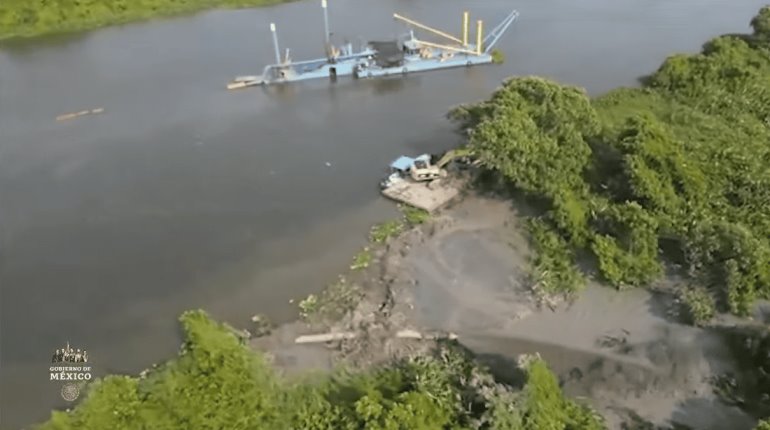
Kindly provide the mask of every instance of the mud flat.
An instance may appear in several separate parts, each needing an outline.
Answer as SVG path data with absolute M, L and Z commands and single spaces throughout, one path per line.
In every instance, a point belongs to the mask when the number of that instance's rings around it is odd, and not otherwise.
M 672 301 L 667 296 L 639 289 L 621 292 L 593 283 L 574 301 L 558 304 L 552 309 L 539 306 L 528 281 L 530 251 L 517 214 L 508 201 L 470 195 L 424 224 L 405 232 L 374 253 L 374 263 L 364 271 L 351 275 L 350 282 L 362 287 L 366 297 L 343 320 L 316 326 L 298 323 L 281 327 L 271 336 L 254 340 L 254 346 L 272 352 L 278 365 L 290 371 L 304 368 L 329 369 L 340 359 L 354 365 L 369 365 L 432 347 L 430 341 L 396 338 L 397 330 L 456 332 L 461 342 L 504 379 L 520 353 L 540 353 L 560 377 L 568 394 L 585 397 L 607 418 L 609 428 L 617 428 L 638 418 L 660 426 L 683 425 L 698 429 L 751 429 L 756 421 L 740 409 L 719 401 L 709 380 L 715 375 L 738 371 L 722 333 L 680 324 L 668 317 Z M 297 345 L 292 342 L 296 336 L 323 331 L 357 331 L 356 338 L 320 345 Z

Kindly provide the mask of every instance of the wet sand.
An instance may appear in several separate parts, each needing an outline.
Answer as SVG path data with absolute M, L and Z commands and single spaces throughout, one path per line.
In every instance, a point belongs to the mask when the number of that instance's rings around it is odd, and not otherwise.
M 617 428 L 630 410 L 658 425 L 678 423 L 705 430 L 753 428 L 754 421 L 738 409 L 722 404 L 713 393 L 708 377 L 736 370 L 724 338 L 716 333 L 672 322 L 666 314 L 671 305 L 667 298 L 641 289 L 622 292 L 591 282 L 573 303 L 564 303 L 555 310 L 533 308 L 523 275 L 527 274 L 527 242 L 514 230 L 519 228 L 508 203 L 479 199 L 470 199 L 449 213 L 454 224 L 410 250 L 406 273 L 417 281 L 413 288 L 415 319 L 424 326 L 458 333 L 463 344 L 478 354 L 511 358 L 520 353 L 540 353 L 561 377 L 569 394 L 587 397 L 608 419 L 611 428 Z M 615 347 L 604 346 L 602 340 L 620 342 Z
M 672 320 L 668 311 L 672 304 L 669 296 L 640 289 L 622 292 L 591 282 L 575 301 L 559 303 L 553 310 L 537 306 L 527 280 L 530 250 L 520 227 L 519 217 L 508 201 L 470 196 L 426 225 L 405 233 L 382 250 L 379 263 L 358 278 L 369 294 L 356 311 L 332 329 L 366 331 L 366 343 L 344 341 L 340 347 L 293 345 L 294 336 L 313 331 L 299 322 L 282 328 L 273 337 L 256 341 L 254 346 L 274 352 L 278 366 L 295 371 L 303 369 L 330 369 L 337 360 L 355 356 L 357 361 L 371 364 L 420 350 L 419 342 L 394 341 L 393 332 L 404 328 L 457 333 L 462 344 L 473 351 L 504 380 L 514 367 L 518 354 L 539 353 L 559 376 L 568 395 L 584 397 L 606 417 L 610 428 L 618 428 L 634 414 L 657 425 L 688 425 L 702 430 L 752 429 L 756 421 L 738 408 L 721 402 L 713 392 L 709 377 L 738 370 L 724 337 L 715 331 L 687 326 Z M 382 308 L 386 289 L 393 298 L 385 315 L 376 313 Z

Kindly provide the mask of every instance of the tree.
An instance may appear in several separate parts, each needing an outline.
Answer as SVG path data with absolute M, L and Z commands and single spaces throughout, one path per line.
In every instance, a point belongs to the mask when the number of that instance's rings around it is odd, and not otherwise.
M 770 297 L 770 170 L 767 166 L 770 159 L 770 45 L 754 44 L 751 37 L 720 36 L 706 44 L 701 54 L 672 56 L 648 79 L 645 88 L 618 90 L 592 101 L 579 89 L 536 78 L 509 79 L 488 101 L 455 109 L 450 115 L 469 131 L 469 146 L 485 168 L 541 205 L 544 210 L 532 229 L 538 285 L 552 286 L 551 291 L 576 291 L 580 277 L 574 268 L 575 256 L 588 250 L 594 256 L 603 279 L 616 286 L 648 284 L 662 273 L 661 243 L 666 243 L 666 256 L 677 256 L 672 262 L 686 267 L 693 278 L 716 292 L 720 309 L 744 315 L 756 298 Z M 770 17 L 770 8 L 763 8 L 752 22 L 757 35 L 765 34 Z
M 751 21 L 751 25 L 754 30 L 754 35 L 767 41 L 770 41 L 770 6 L 764 6 L 759 12 Z
M 598 423 L 595 417 L 566 399 L 545 365 L 532 366 L 526 390 L 531 401 L 526 404 L 509 400 L 522 398 L 522 394 L 494 381 L 493 377 L 475 364 L 469 354 L 454 347 L 442 347 L 436 353 L 401 360 L 361 372 L 339 371 L 331 374 L 290 380 L 278 377 L 261 354 L 248 350 L 228 326 L 212 321 L 203 311 L 185 312 L 181 318 L 186 340 L 178 357 L 141 377 L 110 376 L 92 385 L 85 400 L 71 412 L 54 412 L 50 420 L 41 426 L 41 430 L 99 429 L 206 429 L 327 430 L 453 430 L 477 428 L 474 423 L 485 423 L 492 428 L 514 430 L 508 425 L 521 421 L 518 417 L 530 414 L 534 426 L 545 418 L 541 414 L 554 413 L 565 423 L 577 422 Z M 554 400 L 542 409 L 540 398 Z M 540 430 L 530 425 L 521 429 Z M 599 427 L 562 427 L 588 429 Z

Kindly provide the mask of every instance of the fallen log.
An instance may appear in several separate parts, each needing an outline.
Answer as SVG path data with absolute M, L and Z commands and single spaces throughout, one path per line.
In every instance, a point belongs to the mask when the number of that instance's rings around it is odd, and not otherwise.
M 455 340 L 459 337 L 454 333 L 442 334 L 427 334 L 425 335 L 419 332 L 412 330 L 402 330 L 396 333 L 396 338 L 422 339 L 427 340 L 431 340 L 444 339 Z
M 96 108 L 89 110 L 85 110 L 78 112 L 65 114 L 57 116 L 56 119 L 58 121 L 62 121 L 72 119 L 78 117 L 87 115 L 103 113 L 105 108 Z
M 352 332 L 340 332 L 336 333 L 332 333 L 311 335 L 306 335 L 300 336 L 295 339 L 295 343 L 299 344 L 310 343 L 321 343 L 333 341 L 337 340 L 350 339 L 355 338 L 356 334 Z
M 358 336 L 353 332 L 337 332 L 335 333 L 331 333 L 299 336 L 295 339 L 295 343 L 299 344 L 312 343 L 322 343 L 346 339 L 352 339 Z M 444 339 L 455 340 L 459 337 L 454 333 L 440 334 L 425 334 L 412 330 L 399 330 L 394 337 L 398 338 L 424 340 L 431 340 Z

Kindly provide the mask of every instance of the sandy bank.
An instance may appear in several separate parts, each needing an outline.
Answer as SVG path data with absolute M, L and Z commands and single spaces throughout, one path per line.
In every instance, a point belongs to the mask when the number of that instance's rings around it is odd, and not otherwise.
M 458 333 L 461 342 L 504 378 L 519 354 L 539 352 L 560 376 L 568 394 L 586 397 L 606 417 L 611 428 L 617 428 L 637 415 L 657 425 L 683 424 L 699 429 L 751 429 L 756 421 L 736 407 L 721 403 L 713 392 L 710 377 L 737 370 L 723 337 L 714 331 L 682 325 L 669 319 L 670 298 L 642 290 L 620 292 L 592 283 L 574 302 L 558 305 L 554 310 L 538 308 L 527 278 L 530 251 L 515 210 L 507 202 L 491 198 L 469 197 L 424 225 L 404 233 L 376 254 L 376 263 L 351 279 L 366 290 L 366 297 L 349 316 L 331 326 L 331 331 L 355 330 L 362 336 L 328 345 L 294 345 L 293 337 L 323 329 L 299 323 L 283 326 L 271 336 L 254 340 L 255 347 L 272 351 L 278 365 L 288 370 L 307 369 L 330 369 L 339 358 L 356 365 L 368 365 L 428 348 L 428 342 L 394 338 L 397 329 L 435 330 Z

